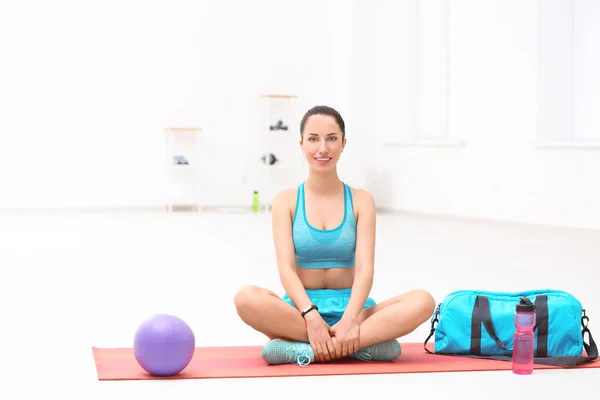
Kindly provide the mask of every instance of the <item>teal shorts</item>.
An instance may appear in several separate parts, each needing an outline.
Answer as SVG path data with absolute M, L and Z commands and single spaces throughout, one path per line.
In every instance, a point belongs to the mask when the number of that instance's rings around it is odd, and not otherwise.
M 351 288 L 346 288 L 342 289 L 317 289 L 315 290 L 307 289 L 306 292 L 312 303 L 318 307 L 318 312 L 329 326 L 333 326 L 341 319 L 349 303 L 351 292 Z M 373 299 L 369 297 L 363 306 L 363 309 L 376 305 L 376 303 Z M 281 298 L 287 303 L 296 308 L 287 293 Z

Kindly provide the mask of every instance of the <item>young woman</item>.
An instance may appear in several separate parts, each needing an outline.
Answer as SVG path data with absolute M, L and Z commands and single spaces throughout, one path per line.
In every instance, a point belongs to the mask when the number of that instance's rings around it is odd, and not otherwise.
M 367 361 L 392 361 L 400 355 L 402 349 L 396 339 L 411 332 L 431 317 L 435 307 L 435 301 L 427 291 L 417 290 L 405 293 L 377 304 L 369 295 L 373 283 L 376 217 L 375 201 L 368 191 L 348 187 L 338 176 L 336 166 L 346 144 L 344 120 L 336 110 L 326 106 L 316 106 L 306 113 L 300 124 L 300 146 L 310 167 L 309 177 L 296 188 L 284 190 L 277 194 L 272 203 L 272 224 L 278 269 L 285 294 L 282 299 L 269 289 L 252 286 L 243 287 L 236 295 L 234 300 L 237 312 L 244 322 L 271 339 L 263 349 L 262 357 L 269 364 L 297 363 L 303 365 L 318 361 L 323 362 L 346 357 Z

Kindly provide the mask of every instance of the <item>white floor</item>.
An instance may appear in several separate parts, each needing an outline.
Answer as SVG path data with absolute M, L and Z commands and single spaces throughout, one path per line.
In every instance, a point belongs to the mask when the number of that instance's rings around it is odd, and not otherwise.
M 500 372 L 374 375 L 328 377 L 118 382 L 98 382 L 90 346 L 132 346 L 133 333 L 141 321 L 152 314 L 164 312 L 179 315 L 194 328 L 198 345 L 262 345 L 266 339 L 241 323 L 233 309 L 232 297 L 238 288 L 249 283 L 266 286 L 281 293 L 272 247 L 269 214 L 157 213 L 58 213 L 54 214 L 0 214 L 0 298 L 2 314 L 0 329 L 0 399 L 47 398 L 55 393 L 64 399 L 198 399 L 233 394 L 247 398 L 276 399 L 311 399 L 320 394 L 341 399 L 369 396 L 396 398 L 504 399 L 510 397 L 562 398 L 594 395 L 594 381 L 600 378 L 600 369 L 538 371 L 526 377 Z M 378 300 L 415 288 L 427 288 L 439 303 L 448 292 L 466 288 L 511 291 L 533 288 L 559 288 L 572 292 L 582 301 L 591 318 L 590 327 L 600 339 L 600 297 L 597 271 L 600 264 L 600 232 L 591 232 L 450 220 L 382 213 L 378 220 L 376 275 L 372 296 Z M 427 323 L 403 341 L 423 341 L 429 330 Z

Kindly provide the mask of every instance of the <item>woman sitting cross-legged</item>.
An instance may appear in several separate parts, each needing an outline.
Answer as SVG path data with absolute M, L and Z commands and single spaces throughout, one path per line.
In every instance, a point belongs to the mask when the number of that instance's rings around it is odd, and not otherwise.
M 339 179 L 336 166 L 346 144 L 344 120 L 336 110 L 325 106 L 317 106 L 307 111 L 300 124 L 300 146 L 310 167 L 308 178 L 296 188 L 283 190 L 274 198 L 272 206 L 272 220 L 274 240 L 279 276 L 286 292 L 282 299 L 269 289 L 252 286 L 243 287 L 236 295 L 234 300 L 238 315 L 248 325 L 271 339 L 265 346 L 261 355 L 268 364 L 296 363 L 306 365 L 316 361 L 324 362 L 347 357 L 365 361 L 394 361 L 401 353 L 401 346 L 396 339 L 410 333 L 431 317 L 436 303 L 429 293 L 423 290 L 410 291 L 377 304 L 370 296 L 374 273 L 376 213 L 373 197 L 367 191 L 350 187 Z

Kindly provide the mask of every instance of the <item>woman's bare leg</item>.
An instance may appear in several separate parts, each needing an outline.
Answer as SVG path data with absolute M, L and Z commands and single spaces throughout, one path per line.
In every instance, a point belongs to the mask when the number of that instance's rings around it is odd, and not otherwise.
M 279 338 L 291 341 L 297 341 L 308 342 L 305 320 L 302 317 L 299 311 L 284 301 L 273 292 L 267 289 L 256 286 L 245 286 L 234 296 L 234 303 L 238 314 L 245 323 L 254 329 L 264 334 L 271 339 Z
M 434 299 L 428 292 L 421 290 L 415 290 L 400 295 L 368 308 L 362 310 L 359 316 L 360 331 L 359 340 L 359 347 L 362 349 L 385 341 L 394 340 L 412 332 L 418 327 L 429 319 L 433 313 L 436 305 Z
M 434 311 L 435 303 L 433 298 L 428 292 L 421 290 L 415 290 L 400 295 L 363 310 L 359 315 L 360 332 L 359 337 L 360 348 L 366 348 L 375 344 L 399 338 L 411 332 L 430 318 Z M 277 338 L 292 341 L 308 342 L 305 322 L 299 311 L 284 301 L 272 291 L 256 286 L 245 286 L 235 296 L 234 301 L 238 315 L 247 325 L 273 339 Z

